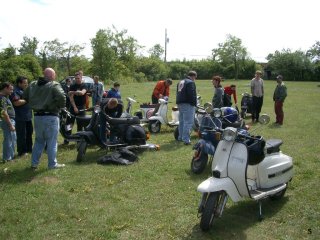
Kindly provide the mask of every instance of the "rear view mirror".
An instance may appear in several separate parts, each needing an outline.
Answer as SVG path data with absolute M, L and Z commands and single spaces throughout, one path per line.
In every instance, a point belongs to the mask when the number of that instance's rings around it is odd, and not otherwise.
M 210 114 L 213 110 L 212 104 L 209 102 L 208 102 L 204 104 L 204 108 L 206 112 Z

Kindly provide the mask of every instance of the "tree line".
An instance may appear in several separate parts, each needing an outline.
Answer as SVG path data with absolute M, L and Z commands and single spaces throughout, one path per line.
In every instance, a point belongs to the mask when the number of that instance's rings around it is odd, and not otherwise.
M 286 81 L 320 81 L 320 42 L 318 41 L 305 52 L 298 50 L 285 49 L 271 53 L 267 57 L 268 63 L 259 63 L 251 59 L 246 48 L 242 43 L 241 39 L 229 34 L 224 42 L 218 44 L 217 48 L 212 49 L 211 57 L 200 60 L 178 60 L 167 62 L 163 61 L 164 48 L 159 44 L 154 45 L 148 52 L 148 56 L 139 54 L 143 48 L 134 37 L 128 35 L 126 30 L 119 31 L 114 26 L 111 28 L 98 30 L 95 37 L 91 39 L 92 59 L 83 55 L 85 46 L 80 44 L 71 44 L 67 42 L 61 42 L 57 39 L 46 41 L 40 46 L 37 38 L 24 36 L 19 48 L 10 45 L 0 52 L 0 82 L 7 81 L 14 82 L 17 76 L 22 75 L 31 80 L 36 79 L 42 75 L 42 70 L 47 67 L 51 67 L 55 69 L 58 75 L 58 79 L 62 79 L 75 73 L 76 71 L 81 70 L 87 75 L 99 75 L 106 85 L 114 80 L 123 83 L 134 82 L 155 81 L 169 77 L 175 79 L 182 79 L 190 69 L 197 71 L 199 79 L 210 79 L 213 75 L 218 74 L 226 79 L 251 79 L 255 70 L 263 70 L 265 79 L 274 79 L 277 74 L 281 74 L 285 76 Z

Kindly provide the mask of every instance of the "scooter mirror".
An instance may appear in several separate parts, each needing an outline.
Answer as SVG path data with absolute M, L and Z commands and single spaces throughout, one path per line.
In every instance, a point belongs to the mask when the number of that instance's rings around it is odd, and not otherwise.
M 213 110 L 212 104 L 209 102 L 208 102 L 204 104 L 204 108 L 206 112 L 210 114 Z
M 95 114 L 96 113 L 100 113 L 101 111 L 101 107 L 99 106 L 95 106 L 94 109 Z
M 259 122 L 264 125 L 264 124 L 268 124 L 270 121 L 270 117 L 266 114 L 262 114 L 259 118 Z

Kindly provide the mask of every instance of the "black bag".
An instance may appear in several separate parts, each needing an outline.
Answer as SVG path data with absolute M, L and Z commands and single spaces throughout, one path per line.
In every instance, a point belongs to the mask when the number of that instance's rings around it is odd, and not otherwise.
M 223 95 L 223 105 L 224 107 L 228 107 L 232 106 L 231 97 L 231 96 L 224 92 Z
M 142 145 L 146 144 L 146 133 L 144 129 L 144 128 L 139 125 L 131 125 L 127 128 L 126 135 L 126 142 L 130 145 Z
M 99 158 L 97 161 L 98 164 L 113 164 L 126 165 L 130 165 L 134 163 L 134 162 L 138 160 L 138 156 L 131 151 L 124 147 L 125 148 L 120 148 L 119 150 L 112 153 Z

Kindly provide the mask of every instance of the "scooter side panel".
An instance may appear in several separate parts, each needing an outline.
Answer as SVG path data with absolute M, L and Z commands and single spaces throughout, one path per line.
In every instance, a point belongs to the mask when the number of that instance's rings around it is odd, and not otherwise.
M 261 188 L 268 188 L 276 186 L 281 184 L 286 183 L 292 178 L 293 174 L 293 165 L 292 158 L 280 152 L 278 153 L 274 153 L 266 156 L 262 162 L 258 164 L 258 187 Z
M 241 196 L 239 195 L 238 191 L 235 186 L 235 185 L 231 179 L 229 178 L 217 178 L 211 177 L 204 181 L 198 186 L 197 191 L 202 192 L 200 193 L 213 192 L 223 191 L 227 192 L 227 193 L 234 202 L 237 202 L 241 200 Z
M 228 175 L 235 183 L 240 195 L 245 196 L 250 196 L 249 194 L 247 185 L 246 180 L 246 175 L 247 165 L 248 153 L 247 148 L 244 144 L 235 142 L 233 145 L 232 150 L 231 149 L 228 165 Z
M 217 147 L 215 152 L 214 157 L 212 164 L 212 171 L 219 171 L 220 173 L 220 178 L 228 177 L 227 166 L 229 158 L 229 154 L 230 154 L 233 143 L 234 142 L 230 142 L 223 140 L 221 141 L 220 141 Z

